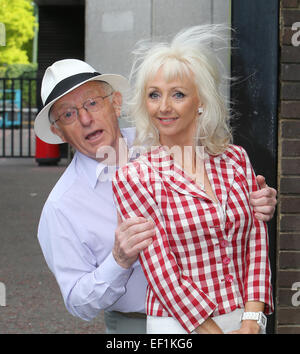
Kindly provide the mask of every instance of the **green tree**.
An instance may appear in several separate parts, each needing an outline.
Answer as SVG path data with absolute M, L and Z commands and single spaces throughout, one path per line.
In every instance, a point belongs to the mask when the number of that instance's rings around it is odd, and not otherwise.
M 0 67 L 4 64 L 28 64 L 29 62 L 28 56 L 25 49 L 26 45 L 34 36 L 34 30 L 37 25 L 36 21 L 35 21 L 33 5 L 31 0 L 0 0 L 0 23 L 5 24 L 6 34 L 6 46 L 0 46 Z

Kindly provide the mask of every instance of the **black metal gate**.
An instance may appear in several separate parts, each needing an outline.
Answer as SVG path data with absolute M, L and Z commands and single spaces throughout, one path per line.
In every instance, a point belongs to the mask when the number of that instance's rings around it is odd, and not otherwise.
M 36 101 L 37 79 L 26 78 L 0 78 L 0 157 L 35 157 L 35 135 L 33 129 L 33 123 L 38 110 Z

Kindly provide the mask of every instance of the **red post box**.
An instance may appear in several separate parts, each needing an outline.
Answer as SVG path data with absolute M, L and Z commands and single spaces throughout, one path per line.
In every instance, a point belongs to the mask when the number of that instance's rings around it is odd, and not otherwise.
M 36 136 L 36 149 L 35 156 L 36 162 L 40 165 L 57 165 L 60 159 L 60 155 L 59 144 L 49 144 L 43 141 Z

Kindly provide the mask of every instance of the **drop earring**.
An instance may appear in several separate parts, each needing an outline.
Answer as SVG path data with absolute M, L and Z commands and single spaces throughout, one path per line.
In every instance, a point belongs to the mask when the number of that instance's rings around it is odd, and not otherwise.
M 203 107 L 199 107 L 198 110 L 198 114 L 204 113 L 203 112 Z

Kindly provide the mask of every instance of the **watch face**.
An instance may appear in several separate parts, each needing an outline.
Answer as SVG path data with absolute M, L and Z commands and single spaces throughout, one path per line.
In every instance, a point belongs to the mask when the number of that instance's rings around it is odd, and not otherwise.
M 266 327 L 267 321 L 266 317 L 265 316 L 263 313 L 259 313 L 259 316 L 258 323 L 261 324 L 262 327 Z

